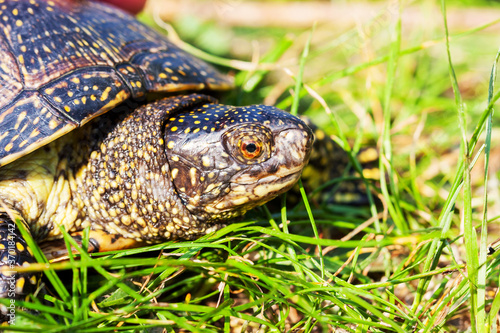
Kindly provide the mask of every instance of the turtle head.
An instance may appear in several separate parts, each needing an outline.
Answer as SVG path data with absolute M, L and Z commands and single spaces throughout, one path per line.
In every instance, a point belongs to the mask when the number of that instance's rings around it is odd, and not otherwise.
M 191 214 L 201 221 L 208 222 L 216 222 L 241 215 L 253 207 L 263 204 L 291 188 L 299 178 L 303 168 L 307 164 L 311 150 L 313 139 L 312 130 L 299 119 L 274 107 L 259 105 L 236 107 L 217 104 L 206 104 L 191 110 L 177 114 L 167 121 L 165 132 L 166 153 L 170 169 L 172 181 L 178 194 Z

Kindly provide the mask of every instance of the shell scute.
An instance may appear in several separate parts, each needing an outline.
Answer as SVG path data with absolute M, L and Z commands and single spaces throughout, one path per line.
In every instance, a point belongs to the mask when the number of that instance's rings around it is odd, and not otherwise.
M 99 114 L 105 112 L 119 104 L 130 96 L 129 90 L 114 68 L 106 67 L 94 67 L 92 70 L 84 69 L 77 70 L 57 80 L 52 81 L 41 89 L 42 94 L 65 115 L 77 124 L 82 125 Z
M 0 156 L 4 158 L 0 160 L 1 164 L 6 164 L 38 148 L 39 146 L 50 142 L 53 135 L 61 136 L 66 133 L 77 127 L 75 123 L 63 118 L 53 110 L 52 106 L 37 92 L 27 92 L 25 91 L 10 105 L 2 110 L 0 114 L 0 124 L 3 126 L 0 134 Z

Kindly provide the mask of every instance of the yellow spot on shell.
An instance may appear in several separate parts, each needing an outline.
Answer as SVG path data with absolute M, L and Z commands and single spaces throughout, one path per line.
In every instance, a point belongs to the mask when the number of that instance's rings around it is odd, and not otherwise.
M 24 247 L 21 243 L 17 242 L 16 241 L 16 246 L 17 250 L 21 252 L 22 250 L 23 252 L 25 248 Z
M 52 120 L 49 121 L 49 128 L 53 130 L 56 128 L 57 128 L 58 124 L 58 122 L 52 119 Z
M 107 87 L 103 92 L 101 96 L 100 100 L 103 101 L 107 100 L 109 96 L 109 92 L 110 92 L 112 88 L 111 87 Z

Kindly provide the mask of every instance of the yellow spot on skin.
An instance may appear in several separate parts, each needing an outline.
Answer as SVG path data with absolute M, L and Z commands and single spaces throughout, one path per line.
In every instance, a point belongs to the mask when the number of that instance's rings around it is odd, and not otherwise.
M 171 174 L 172 179 L 175 179 L 177 175 L 179 170 L 177 168 L 173 168 L 175 169 L 172 169 Z
M 210 165 L 210 158 L 207 156 L 203 156 L 202 159 L 202 165 L 205 167 L 209 167 Z
M 25 279 L 26 278 L 22 277 L 18 279 L 16 283 L 16 292 L 20 294 L 23 291 L 25 283 Z
M 21 25 L 22 27 L 23 23 L 21 20 L 17 20 L 16 22 L 16 26 L 20 27 Z
M 116 210 L 114 209 L 109 209 L 109 210 L 108 212 L 111 217 L 116 217 L 117 215 Z
M 247 188 L 245 186 L 241 185 L 237 186 L 232 189 L 232 192 L 237 193 L 245 193 L 247 192 Z
M 32 285 L 36 285 L 37 283 L 37 279 L 35 275 L 32 275 L 30 278 L 30 282 Z
M 144 228 L 146 227 L 146 224 L 145 220 L 141 217 L 139 217 L 136 221 L 137 224 L 140 224 L 138 225 Z
M 236 205 L 234 206 L 241 205 L 242 205 L 249 201 L 249 198 L 246 196 L 242 196 L 244 197 L 235 198 L 231 200 L 231 205 Z M 225 208 L 228 203 L 224 201 L 223 201 L 214 206 L 218 209 L 222 209 Z
M 196 185 L 197 179 L 197 169 L 193 167 L 193 168 L 190 169 L 190 175 L 191 185 L 194 186 Z
M 177 131 L 178 127 L 174 126 L 171 128 L 172 133 L 173 132 Z
M 130 225 L 131 221 L 131 218 L 128 216 L 126 215 L 121 217 L 121 222 L 126 225 L 128 225 L 126 226 Z

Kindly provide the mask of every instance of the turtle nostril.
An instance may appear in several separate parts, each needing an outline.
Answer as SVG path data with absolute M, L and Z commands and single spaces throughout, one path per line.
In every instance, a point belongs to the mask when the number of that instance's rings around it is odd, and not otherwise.
M 307 141 L 305 145 L 305 149 L 308 150 L 312 149 L 313 144 L 315 140 L 315 137 L 312 131 L 308 128 L 309 129 L 304 131 L 304 135 Z

